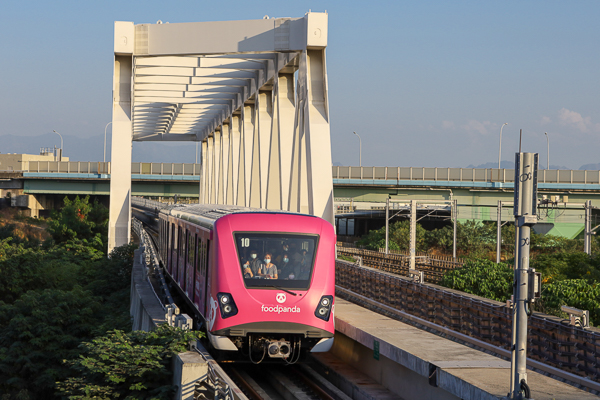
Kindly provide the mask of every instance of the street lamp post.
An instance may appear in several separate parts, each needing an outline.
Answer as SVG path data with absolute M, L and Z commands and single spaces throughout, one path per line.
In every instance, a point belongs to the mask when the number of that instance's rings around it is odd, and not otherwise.
M 547 139 L 547 170 L 549 170 L 549 139 L 548 134 L 549 133 L 545 132 L 545 135 Z
M 508 123 L 504 123 L 501 127 L 500 135 L 499 140 L 499 154 L 498 165 L 498 169 L 502 168 L 501 167 L 501 149 L 502 133 L 503 127 L 506 125 L 508 125 Z
M 105 128 L 104 143 L 104 153 L 103 162 L 106 162 L 106 143 L 107 133 L 107 129 L 110 124 L 112 124 L 112 121 L 108 123 Z
M 63 140 L 62 135 L 55 130 L 52 131 L 57 134 L 58 134 L 61 140 L 60 153 L 60 155 L 58 161 L 62 161 L 63 145 Z
M 357 137 L 358 135 L 359 141 L 359 166 L 362 167 L 362 143 L 360 135 L 355 132 L 353 132 Z

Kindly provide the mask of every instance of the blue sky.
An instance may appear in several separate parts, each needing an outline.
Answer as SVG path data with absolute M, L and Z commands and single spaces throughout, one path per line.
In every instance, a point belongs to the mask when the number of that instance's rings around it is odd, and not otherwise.
M 230 1 L 3 1 L 0 7 L 0 134 L 39 135 L 56 130 L 66 135 L 93 137 L 103 135 L 105 124 L 111 120 L 113 21 L 122 20 L 138 23 L 215 21 L 272 17 L 302 17 L 308 10 L 329 12 L 329 43 L 327 51 L 333 161 L 348 165 L 358 165 L 358 139 L 351 133 L 356 130 L 362 137 L 363 165 L 458 167 L 497 161 L 500 126 L 509 121 L 503 132 L 502 160 L 512 160 L 518 147 L 518 129 L 523 129 L 523 151 L 539 152 L 541 165 L 546 166 L 546 138 L 543 132 L 549 132 L 551 164 L 576 169 L 583 164 L 600 162 L 598 155 L 600 147 L 600 1 L 370 1 L 293 1 L 238 2 Z

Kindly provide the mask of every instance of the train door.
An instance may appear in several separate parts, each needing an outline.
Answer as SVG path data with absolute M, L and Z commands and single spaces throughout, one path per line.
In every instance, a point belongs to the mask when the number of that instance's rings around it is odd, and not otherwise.
M 177 274 L 176 281 L 181 288 L 182 286 L 182 281 L 181 277 L 183 273 L 183 268 L 182 264 L 186 262 L 184 258 L 185 254 L 185 231 L 183 226 L 179 226 L 179 242 L 178 253 Z
M 177 230 L 175 224 L 172 222 L 170 222 L 170 245 L 168 251 L 168 258 L 167 269 L 169 274 L 173 277 L 174 271 L 174 259 L 176 255 L 176 238 Z
M 194 269 L 193 292 L 193 302 L 199 309 L 200 289 L 201 276 L 200 271 L 200 266 L 202 254 L 201 250 L 202 242 L 202 234 L 198 232 L 195 236 L 195 242 L 196 256 L 194 262 Z
M 194 298 L 194 284 L 195 268 L 196 252 L 197 234 L 190 231 L 188 239 L 188 254 L 186 266 L 186 275 L 185 290 L 189 299 L 193 302 Z
M 209 241 L 205 236 L 205 232 L 199 240 L 199 254 L 197 267 L 196 284 L 196 296 L 195 294 L 197 308 L 202 314 L 206 316 L 207 295 L 208 267 Z

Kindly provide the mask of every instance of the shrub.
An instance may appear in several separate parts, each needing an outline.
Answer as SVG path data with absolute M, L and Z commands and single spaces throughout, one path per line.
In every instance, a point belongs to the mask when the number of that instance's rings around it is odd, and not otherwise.
M 186 331 L 163 324 L 154 331 L 150 332 L 136 331 L 128 333 L 121 331 L 112 331 L 103 336 L 82 344 L 83 353 L 81 357 L 67 362 L 74 369 L 74 376 L 58 383 L 60 394 L 71 399 L 86 399 L 93 398 L 108 399 L 121 398 L 144 399 L 169 399 L 173 396 L 171 361 L 175 354 L 185 351 L 188 341 L 198 339 L 198 332 Z
M 455 269 L 448 272 L 442 278 L 440 285 L 453 289 L 462 291 L 490 299 L 504 302 L 512 296 L 513 271 L 509 266 L 503 263 L 497 264 L 494 262 L 484 259 L 478 260 L 468 260 L 464 267 Z

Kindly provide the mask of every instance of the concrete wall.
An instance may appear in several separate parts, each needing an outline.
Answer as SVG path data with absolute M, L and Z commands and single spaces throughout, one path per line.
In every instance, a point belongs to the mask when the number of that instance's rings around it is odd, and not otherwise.
M 151 331 L 158 325 L 166 322 L 165 315 L 166 313 L 159 300 L 156 296 L 147 277 L 146 267 L 142 262 L 143 249 L 139 249 L 134 252 L 134 262 L 131 279 L 130 314 L 132 318 L 132 330 L 136 330 Z
M 448 400 L 460 400 L 459 398 L 437 387 L 431 386 L 427 378 L 391 360 L 383 355 L 379 354 L 379 360 L 375 360 L 373 350 L 350 338 L 341 333 L 336 330 L 334 344 L 330 352 L 341 360 L 370 377 L 392 392 L 405 399 L 425 399 Z

